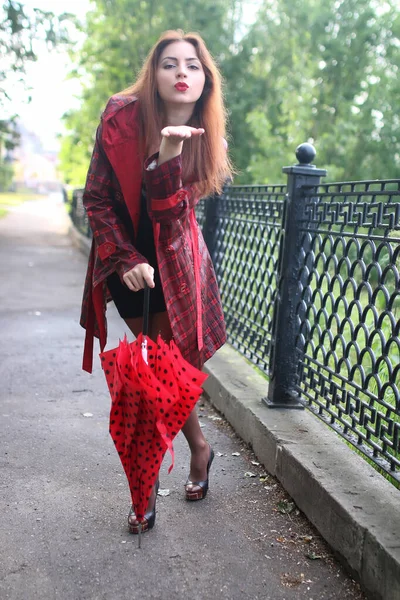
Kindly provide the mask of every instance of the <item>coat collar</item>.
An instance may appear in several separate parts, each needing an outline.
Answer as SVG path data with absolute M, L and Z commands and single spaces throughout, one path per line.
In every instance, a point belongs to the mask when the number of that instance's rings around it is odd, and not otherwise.
M 102 135 L 103 147 L 121 187 L 122 194 L 128 209 L 134 228 L 135 234 L 137 233 L 140 214 L 140 199 L 143 174 L 143 159 L 140 155 L 139 148 L 139 132 L 138 123 L 139 103 L 135 96 L 113 96 L 109 101 L 102 117 L 103 124 Z
M 102 120 L 107 121 L 113 117 L 117 113 L 126 106 L 137 101 L 137 97 L 131 94 L 116 94 L 110 98 L 108 102 L 102 115 Z

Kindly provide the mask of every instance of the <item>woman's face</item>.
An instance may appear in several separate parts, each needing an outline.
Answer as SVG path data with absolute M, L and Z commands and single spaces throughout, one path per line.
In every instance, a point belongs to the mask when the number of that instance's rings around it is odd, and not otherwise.
M 170 44 L 164 48 L 159 60 L 156 73 L 157 89 L 162 100 L 167 104 L 195 104 L 200 97 L 203 91 L 205 80 L 205 74 L 202 65 L 197 56 L 196 49 L 191 43 L 184 41 L 177 41 Z

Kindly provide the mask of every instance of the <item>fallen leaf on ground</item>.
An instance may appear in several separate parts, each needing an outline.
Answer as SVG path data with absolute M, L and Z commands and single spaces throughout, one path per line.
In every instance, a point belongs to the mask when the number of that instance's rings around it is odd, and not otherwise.
M 168 489 L 159 489 L 158 491 L 158 495 L 161 496 L 169 496 L 170 494 L 170 490 Z
M 245 472 L 244 476 L 247 477 L 256 477 L 256 474 L 249 471 L 248 471 L 246 472 Z
M 240 454 L 239 452 L 238 452 L 231 453 L 233 454 L 231 455 L 236 457 L 241 455 Z
M 278 511 L 283 514 L 290 514 L 295 509 L 295 505 L 294 502 L 286 501 L 288 500 L 285 500 L 278 502 Z
M 305 556 L 311 560 L 315 560 L 322 559 L 322 557 L 321 555 L 317 555 L 313 552 L 310 552 L 305 555 Z
M 93 417 L 93 414 L 89 412 L 85 412 L 87 413 L 83 413 L 83 417 Z

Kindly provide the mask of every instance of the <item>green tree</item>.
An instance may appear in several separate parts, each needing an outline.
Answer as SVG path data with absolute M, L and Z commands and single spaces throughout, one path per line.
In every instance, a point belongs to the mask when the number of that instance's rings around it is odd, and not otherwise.
M 82 83 L 82 101 L 80 109 L 71 111 L 65 115 L 66 135 L 63 139 L 60 161 L 63 174 L 67 183 L 83 185 L 82 173 L 87 170 L 96 127 L 102 110 L 108 98 L 113 94 L 129 86 L 135 79 L 151 47 L 164 30 L 180 28 L 186 31 L 197 31 L 203 36 L 218 62 L 222 61 L 229 46 L 233 43 L 240 18 L 240 9 L 241 3 L 236 0 L 194 0 L 189 3 L 185 0 L 166 0 L 161 4 L 150 0 L 96 0 L 95 7 L 87 16 L 87 21 L 83 29 L 86 36 L 83 46 L 74 57 L 77 66 L 73 73 Z
M 290 2 L 283 0 L 278 3 L 267 0 L 261 10 L 256 24 L 248 35 L 249 40 L 265 39 L 264 45 L 257 44 L 251 71 L 269 83 L 264 97 L 258 96 L 255 107 L 247 113 L 246 122 L 255 141 L 256 151 L 251 153 L 246 169 L 247 181 L 268 182 L 281 180 L 280 165 L 294 162 L 293 150 L 298 143 L 309 140 L 315 144 L 318 152 L 318 165 L 328 169 L 329 180 L 394 177 L 399 168 L 399 153 L 398 118 L 396 114 L 395 99 L 398 92 L 399 38 L 399 8 L 395 5 L 359 0 L 330 1 L 320 5 L 313 0 Z
M 23 81 L 27 62 L 37 60 L 35 44 L 41 39 L 50 47 L 54 47 L 58 44 L 69 42 L 68 25 L 75 22 L 74 16 L 66 12 L 57 17 L 53 13 L 35 8 L 29 13 L 23 4 L 14 0 L 4 0 L 3 5 L 0 11 L 1 16 L 0 25 L 0 55 L 2 59 L 0 69 L 0 106 L 4 106 L 11 98 L 4 88 L 4 82 L 9 76 L 16 73 L 20 76 L 20 80 Z
M 329 180 L 397 177 L 400 159 L 400 120 L 398 114 L 400 47 L 400 8 L 395 0 L 325 0 L 322 4 L 317 0 L 262 0 L 253 23 L 247 16 L 253 4 L 251 0 L 179 1 L 166 0 L 160 5 L 150 0 L 97 0 L 95 10 L 89 14 L 85 31 L 87 38 L 80 53 L 76 72 L 84 83 L 81 109 L 67 115 L 66 122 L 69 129 L 69 139 L 65 138 L 62 164 L 65 173 L 81 175 L 87 167 L 95 129 L 102 109 L 109 95 L 129 85 L 136 75 L 150 47 L 163 30 L 177 27 L 200 32 L 215 56 L 226 81 L 226 98 L 231 122 L 230 151 L 238 172 L 236 183 L 282 182 L 281 166 L 294 163 L 294 147 L 305 141 L 311 141 L 317 148 L 317 165 L 328 169 Z M 238 26 L 244 14 L 247 18 L 247 28 Z
M 12 181 L 14 172 L 9 160 L 9 152 L 13 150 L 18 144 L 20 138 L 16 125 L 16 117 L 5 120 L 0 120 L 0 192 L 8 190 Z
M 69 40 L 67 24 L 75 23 L 73 15 L 65 13 L 56 18 L 52 12 L 35 9 L 31 12 L 27 11 L 23 4 L 14 0 L 4 0 L 0 13 L 2 17 L 0 21 L 0 54 L 1 58 L 0 75 L 0 109 L 9 111 L 12 104 L 12 97 L 5 87 L 5 82 L 8 78 L 17 76 L 18 82 L 24 82 L 25 69 L 27 62 L 37 60 L 35 45 L 38 40 L 42 40 L 50 47 L 54 47 L 58 44 L 66 44 Z M 19 138 L 16 126 L 16 114 L 9 118 L 0 120 L 0 189 L 7 189 L 12 177 L 12 169 L 8 161 L 7 151 L 11 151 L 18 143 Z

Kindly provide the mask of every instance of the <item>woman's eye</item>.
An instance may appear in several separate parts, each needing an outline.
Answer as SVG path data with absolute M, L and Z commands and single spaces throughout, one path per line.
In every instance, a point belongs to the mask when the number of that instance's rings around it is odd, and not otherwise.
M 164 69 L 170 69 L 175 67 L 177 65 L 173 64 L 165 64 L 164 67 Z
M 195 65 L 189 65 L 189 67 L 187 68 L 194 70 L 199 70 L 199 67 Z

